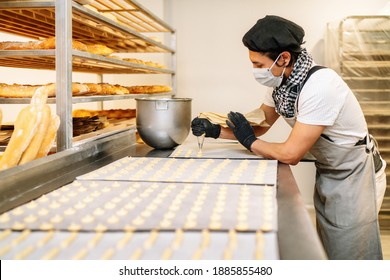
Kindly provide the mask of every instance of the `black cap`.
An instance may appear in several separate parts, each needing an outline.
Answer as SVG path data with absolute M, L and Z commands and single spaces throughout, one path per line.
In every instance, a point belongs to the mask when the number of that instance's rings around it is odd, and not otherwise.
M 299 52 L 302 50 L 301 45 L 304 43 L 303 40 L 305 33 L 302 27 L 288 20 L 278 16 L 268 15 L 265 18 L 259 19 L 255 25 L 245 34 L 242 40 L 244 44 L 249 50 L 259 52 L 268 52 L 290 50 L 288 51 Z

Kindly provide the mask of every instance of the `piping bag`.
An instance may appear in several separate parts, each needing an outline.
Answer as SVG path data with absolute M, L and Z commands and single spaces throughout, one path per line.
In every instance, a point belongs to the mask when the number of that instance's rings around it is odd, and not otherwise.
M 198 145 L 199 151 L 198 149 L 198 154 L 202 154 L 202 149 L 205 137 L 205 133 L 203 133 L 203 134 L 197 137 Z

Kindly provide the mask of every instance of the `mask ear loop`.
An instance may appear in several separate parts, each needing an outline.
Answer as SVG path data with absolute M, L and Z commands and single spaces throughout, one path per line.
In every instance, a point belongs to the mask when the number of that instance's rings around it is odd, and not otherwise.
M 270 72 L 272 68 L 275 64 L 279 67 L 281 67 L 275 63 L 278 61 L 279 57 L 280 59 L 281 54 L 280 53 L 273 63 L 268 69 Z

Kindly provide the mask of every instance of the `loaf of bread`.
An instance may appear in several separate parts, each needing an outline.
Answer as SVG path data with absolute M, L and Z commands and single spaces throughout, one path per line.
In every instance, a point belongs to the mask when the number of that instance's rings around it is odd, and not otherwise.
M 14 130 L 8 144 L 0 161 L 0 171 L 18 165 L 20 159 L 23 153 L 29 144 L 35 133 L 38 126 L 37 120 L 38 118 L 38 110 L 36 106 L 32 105 L 28 105 L 22 109 L 18 115 L 16 120 L 14 124 Z
M 109 55 L 113 53 L 114 51 L 110 48 L 107 47 L 107 46 L 99 44 L 93 44 L 91 45 L 87 45 L 87 52 L 94 54 L 101 55 Z
M 149 86 L 132 86 L 126 87 L 128 90 L 130 94 L 142 94 L 159 93 L 168 92 L 172 91 L 172 88 L 168 86 L 160 85 L 153 85 Z
M 123 58 L 123 60 L 129 62 L 139 64 L 145 65 L 157 68 L 167 68 L 163 65 L 155 62 L 149 61 L 145 61 L 140 59 L 132 58 Z
M 33 50 L 40 49 L 40 46 L 41 42 L 39 41 L 17 42 L 19 41 L 3 41 L 5 42 L 0 42 L 0 50 Z
M 172 88 L 169 86 L 161 85 L 139 86 L 122 86 L 117 84 L 101 83 L 82 83 L 74 82 L 72 85 L 72 96 L 95 95 L 122 95 L 131 93 L 132 94 L 147 94 L 171 92 Z M 30 85 L 14 84 L 10 85 L 6 84 L 0 84 L 0 97 L 9 98 L 32 98 L 35 93 L 38 89 L 46 92 L 48 97 L 56 97 L 56 84 L 51 83 L 44 85 Z
M 72 112 L 72 117 L 75 118 L 85 118 L 90 117 L 88 118 L 97 117 L 107 117 L 107 119 L 115 119 L 128 118 L 132 118 L 136 117 L 136 109 L 119 109 L 99 110 L 95 110 L 77 109 Z
M 56 47 L 56 38 L 54 37 L 50 37 L 45 39 L 40 42 L 39 47 L 41 49 L 55 49 Z M 88 49 L 86 45 L 76 40 L 72 40 L 72 49 L 83 51 L 87 52 Z
M 6 148 L 0 160 L 0 171 L 13 167 L 19 164 L 23 164 L 43 156 L 47 154 L 51 147 L 57 130 L 59 125 L 59 119 L 57 115 L 55 118 L 55 123 L 53 126 L 50 107 L 46 104 L 50 87 L 42 86 L 37 89 L 32 98 L 30 104 L 22 109 L 19 113 L 14 124 L 14 130 Z
M 102 86 L 101 84 L 93 83 L 85 83 L 85 84 L 88 88 L 88 94 L 95 95 L 101 95 L 102 93 Z
M 0 84 L 0 97 L 9 98 L 31 98 L 35 92 L 40 86 L 41 85 L 24 85 L 14 84 L 10 85 L 6 84 Z
M 46 92 L 48 97 L 56 97 L 56 84 L 51 83 L 44 85 L 28 85 L 14 84 L 10 85 L 6 84 L 0 84 L 0 97 L 9 98 L 32 98 L 37 90 L 42 90 Z M 90 91 L 88 85 L 81 83 L 72 83 L 72 95 L 76 96 L 80 95 L 84 95 Z
M 54 115 L 51 119 L 49 124 L 45 135 L 42 141 L 42 143 L 38 151 L 36 158 L 40 158 L 46 156 L 49 152 L 55 141 L 57 131 L 59 127 L 60 123 L 60 119 L 58 115 Z
M 41 108 L 38 111 L 38 115 L 37 122 L 38 126 L 36 132 L 30 142 L 26 149 L 23 153 L 21 158 L 19 162 L 19 164 L 23 164 L 31 161 L 35 159 L 36 159 L 37 156 L 43 140 L 47 132 L 51 119 L 51 111 L 49 105 L 46 104 Z
M 83 83 L 78 83 L 74 82 L 76 83 L 72 83 L 72 95 L 75 96 L 85 95 L 85 94 L 89 93 L 90 88 L 89 90 L 89 86 Z
M 106 95 L 119 95 L 128 94 L 129 92 L 129 90 L 127 88 L 120 85 L 114 85 L 106 83 L 102 83 L 98 84 L 101 85 L 102 89 L 102 90 L 101 94 Z
M 56 37 L 50 37 L 39 41 L 29 41 L 25 42 L 11 41 L 0 42 L 0 50 L 40 50 L 56 49 Z M 88 44 L 88 45 L 76 40 L 72 40 L 72 49 L 78 50 L 100 55 L 109 55 L 115 51 L 105 45 L 97 44 Z

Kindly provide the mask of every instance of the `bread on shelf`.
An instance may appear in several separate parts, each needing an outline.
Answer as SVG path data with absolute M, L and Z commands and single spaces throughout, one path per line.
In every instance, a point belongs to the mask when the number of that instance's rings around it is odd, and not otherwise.
M 132 58 L 123 58 L 122 60 L 133 63 L 144 65 L 157 68 L 164 69 L 166 68 L 166 66 L 156 62 L 150 61 L 145 61 L 140 59 Z
M 56 83 L 51 83 L 44 85 L 32 85 L 14 84 L 8 85 L 10 84 L 0 84 L 0 97 L 5 98 L 32 98 L 35 93 L 39 88 L 46 91 L 48 97 L 56 97 Z M 76 96 L 79 95 L 83 95 L 89 92 L 89 88 L 87 85 L 80 83 L 72 83 L 72 95 Z
M 147 94 L 158 93 L 171 92 L 172 90 L 173 89 L 169 86 L 163 85 L 147 85 L 143 86 L 130 86 L 126 87 L 129 91 L 130 94 Z
M 119 109 L 99 110 L 75 109 L 72 113 L 72 117 L 76 118 L 95 117 L 95 116 L 102 117 L 107 117 L 107 119 L 113 119 L 132 118 L 136 117 L 136 109 Z
M 112 54 L 115 51 L 110 48 L 104 45 L 98 44 L 93 44 L 89 45 L 85 45 L 87 46 L 87 52 L 94 54 L 107 56 L 108 55 Z
M 56 48 L 56 37 L 50 37 L 41 40 L 35 41 L 20 42 L 16 41 L 8 41 L 0 42 L 0 50 L 48 50 Z M 85 44 L 77 40 L 72 40 L 72 49 L 87 52 L 94 54 L 106 56 L 112 54 L 114 50 L 104 45 L 100 44 Z
M 55 49 L 56 47 L 56 38 L 54 37 L 50 37 L 45 39 L 40 42 L 39 47 L 41 49 Z M 72 49 L 83 51 L 87 51 L 87 46 L 83 43 L 76 40 L 72 40 Z

